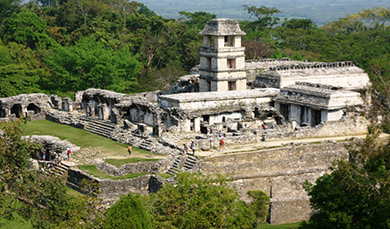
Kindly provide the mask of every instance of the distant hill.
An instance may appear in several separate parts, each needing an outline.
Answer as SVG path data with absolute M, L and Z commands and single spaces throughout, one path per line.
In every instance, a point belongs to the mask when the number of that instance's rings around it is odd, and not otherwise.
M 178 12 L 183 11 L 195 12 L 196 11 L 206 11 L 217 15 L 217 17 L 226 17 L 234 19 L 249 19 L 249 14 L 245 11 L 243 9 L 242 5 L 259 6 L 276 7 L 282 12 L 278 16 L 282 18 L 286 17 L 289 18 L 309 18 L 316 22 L 317 24 L 322 25 L 330 21 L 335 20 L 348 14 L 355 13 L 362 9 L 371 8 L 377 6 L 390 7 L 390 0 L 211 0 L 199 0 L 195 1 L 191 0 L 139 0 L 137 1 L 146 5 L 146 6 L 160 15 L 167 18 L 177 18 L 180 16 Z

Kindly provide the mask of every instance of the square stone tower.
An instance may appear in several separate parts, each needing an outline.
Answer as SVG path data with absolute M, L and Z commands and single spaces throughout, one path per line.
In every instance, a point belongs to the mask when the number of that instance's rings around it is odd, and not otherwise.
M 241 36 L 246 34 L 241 30 L 237 21 L 225 18 L 210 20 L 206 25 L 203 31 L 199 33 L 203 35 L 203 47 L 200 48 L 200 77 L 199 86 L 200 92 L 239 90 L 246 90 L 245 53 L 244 55 L 245 47 L 241 47 Z

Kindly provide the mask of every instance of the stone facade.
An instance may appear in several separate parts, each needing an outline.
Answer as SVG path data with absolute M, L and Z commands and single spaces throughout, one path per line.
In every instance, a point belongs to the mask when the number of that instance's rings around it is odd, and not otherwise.
M 47 110 L 53 106 L 50 100 L 49 96 L 41 93 L 37 93 L 35 94 L 23 94 L 6 98 L 0 98 L 0 119 L 18 118 L 23 117 L 28 117 L 32 120 L 44 119 L 46 114 Z
M 263 72 L 258 75 L 256 79 L 255 86 L 260 87 L 267 87 L 282 88 L 291 85 L 293 85 L 297 82 L 305 82 L 317 84 L 331 85 L 337 87 L 342 87 L 348 90 L 357 90 L 366 88 L 370 86 L 369 76 L 362 69 L 357 67 L 351 62 L 345 61 L 347 62 L 321 63 L 309 63 L 309 62 L 297 64 L 286 65 L 282 65 L 274 67 L 270 67 L 268 71 Z
M 229 176 L 233 179 L 232 183 L 240 193 L 244 200 L 248 201 L 247 192 L 251 190 L 260 190 L 268 194 L 271 199 L 270 216 L 269 223 L 276 224 L 294 222 L 310 218 L 311 211 L 307 194 L 303 189 L 302 185 L 306 180 L 313 182 L 319 177 L 328 172 L 333 161 L 348 158 L 348 153 L 343 143 L 329 142 L 324 142 L 320 144 L 296 145 L 292 145 L 282 148 L 261 150 L 256 152 L 231 154 L 211 157 L 207 157 L 203 161 L 199 163 L 197 171 L 207 174 L 220 174 Z
M 97 182 L 100 186 L 100 190 L 99 198 L 102 198 L 105 203 L 112 203 L 119 199 L 121 195 L 126 195 L 130 192 L 142 194 L 147 194 L 155 192 L 160 189 L 164 182 L 159 176 L 153 175 L 146 175 L 131 179 L 116 180 L 108 179 L 102 179 L 96 178 L 80 170 L 76 169 L 69 169 L 68 174 L 67 185 L 78 190 L 80 190 L 81 185 L 83 180 L 92 180 Z
M 208 22 L 204 30 L 199 33 L 203 35 L 203 46 L 200 50 L 200 71 L 199 92 L 223 91 L 246 90 L 246 85 L 245 58 L 244 52 L 245 48 L 241 46 L 241 36 L 246 34 L 239 28 L 238 22 L 230 19 L 215 19 Z

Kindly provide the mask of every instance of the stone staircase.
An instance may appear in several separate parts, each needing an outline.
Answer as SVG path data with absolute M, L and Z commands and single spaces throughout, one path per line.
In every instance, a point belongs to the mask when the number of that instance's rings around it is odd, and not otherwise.
M 191 155 L 181 156 L 182 155 L 178 156 L 173 164 L 166 173 L 171 175 L 175 175 L 180 171 L 191 171 L 194 167 L 197 164 L 198 160 L 197 158 Z M 184 162 L 182 161 L 183 159 L 184 156 Z M 184 165 L 181 167 L 182 163 Z
M 180 155 L 178 156 L 177 156 L 173 164 L 166 173 L 174 176 L 175 175 L 177 174 L 180 169 L 181 159 L 182 161 L 182 156 Z
M 63 163 L 61 163 L 57 166 L 55 166 L 51 169 L 46 172 L 53 174 L 54 174 L 58 176 L 62 176 L 63 175 L 69 170 L 70 166 Z
M 81 120 L 85 123 L 84 128 L 85 130 L 99 135 L 104 137 L 111 138 L 111 136 L 117 125 L 113 123 L 105 121 L 93 119 L 88 118 L 80 117 L 80 121 Z
M 198 160 L 195 156 L 189 155 L 188 155 L 184 163 L 184 167 L 183 165 L 185 171 L 189 171 L 193 169 L 196 164 Z

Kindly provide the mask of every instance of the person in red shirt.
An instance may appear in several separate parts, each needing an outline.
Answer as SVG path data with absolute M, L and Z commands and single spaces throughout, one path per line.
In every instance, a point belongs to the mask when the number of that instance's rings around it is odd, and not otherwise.
M 71 150 L 69 148 L 67 152 L 67 156 L 68 162 L 70 160 Z

